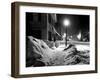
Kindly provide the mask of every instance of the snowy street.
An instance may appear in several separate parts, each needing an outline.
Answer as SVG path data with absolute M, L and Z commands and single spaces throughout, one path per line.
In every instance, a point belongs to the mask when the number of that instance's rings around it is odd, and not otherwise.
M 89 42 L 85 42 L 73 41 L 67 41 L 67 46 L 68 48 L 69 44 L 74 44 L 78 51 L 82 51 L 89 50 Z M 54 50 L 61 51 L 66 48 L 64 42 L 60 42 L 60 43 L 59 47 L 54 49 Z

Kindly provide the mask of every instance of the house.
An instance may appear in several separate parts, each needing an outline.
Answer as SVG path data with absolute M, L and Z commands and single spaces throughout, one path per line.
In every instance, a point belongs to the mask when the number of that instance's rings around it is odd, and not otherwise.
M 27 12 L 26 15 L 26 36 L 32 36 L 36 38 L 44 40 L 48 40 L 53 41 L 54 39 L 54 35 L 55 33 L 57 38 L 57 34 L 58 35 L 60 34 L 58 33 L 57 32 L 55 28 L 56 25 L 55 25 L 57 21 L 57 19 L 56 14 L 51 13 L 53 14 L 41 13 L 31 13 Z

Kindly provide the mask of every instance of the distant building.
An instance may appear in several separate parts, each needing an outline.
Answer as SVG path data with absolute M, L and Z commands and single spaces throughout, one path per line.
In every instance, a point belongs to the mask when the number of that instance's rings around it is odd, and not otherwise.
M 55 25 L 57 21 L 57 19 L 56 14 L 52 14 L 42 13 L 26 13 L 26 35 L 29 36 L 30 35 L 36 38 L 46 40 L 50 40 L 51 41 L 55 39 L 56 38 L 58 38 L 56 37 L 60 34 L 59 33 L 58 34 L 55 28 L 56 25 Z

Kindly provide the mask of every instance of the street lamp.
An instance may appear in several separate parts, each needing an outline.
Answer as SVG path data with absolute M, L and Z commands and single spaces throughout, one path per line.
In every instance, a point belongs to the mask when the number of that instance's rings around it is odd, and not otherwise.
M 64 26 L 67 27 L 70 25 L 70 21 L 67 19 L 66 18 L 63 22 Z
M 70 24 L 70 20 L 69 19 L 65 19 L 63 22 L 64 25 L 66 29 L 66 33 L 65 44 L 67 47 L 67 26 L 68 28 Z

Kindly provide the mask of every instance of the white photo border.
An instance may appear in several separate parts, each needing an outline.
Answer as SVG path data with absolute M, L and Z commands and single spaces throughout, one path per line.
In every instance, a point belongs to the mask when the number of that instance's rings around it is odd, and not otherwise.
M 91 10 L 85 9 L 81 9 L 65 8 L 61 8 L 51 7 L 47 7 L 43 6 L 45 7 L 31 6 L 20 6 L 19 8 L 20 12 L 19 10 L 20 14 L 19 12 L 20 16 L 19 17 L 20 24 L 19 26 L 20 30 L 19 28 L 20 32 L 20 48 L 19 55 L 20 63 L 19 61 L 20 67 L 19 65 L 20 70 L 19 74 L 21 75 L 22 74 L 37 74 L 48 73 L 63 72 L 71 72 L 80 71 L 84 71 L 95 70 L 95 11 L 90 9 Z M 25 40 L 26 33 L 25 35 L 26 31 L 25 33 L 26 29 L 26 26 L 25 21 L 26 23 L 25 19 L 26 20 L 25 18 L 26 12 L 31 12 L 35 13 L 33 12 L 44 13 L 50 13 L 69 14 L 85 15 L 89 15 L 90 17 L 90 54 L 91 52 L 90 57 L 90 64 L 88 65 L 78 65 L 64 66 L 60 66 L 44 67 L 38 67 L 30 68 L 26 68 L 25 63 L 26 65 L 25 60 L 27 59 L 25 59 L 26 57 L 25 52 L 26 54 L 25 50 L 26 52 L 25 48 L 26 50 L 25 46 L 27 45 L 25 44 L 26 38 Z

